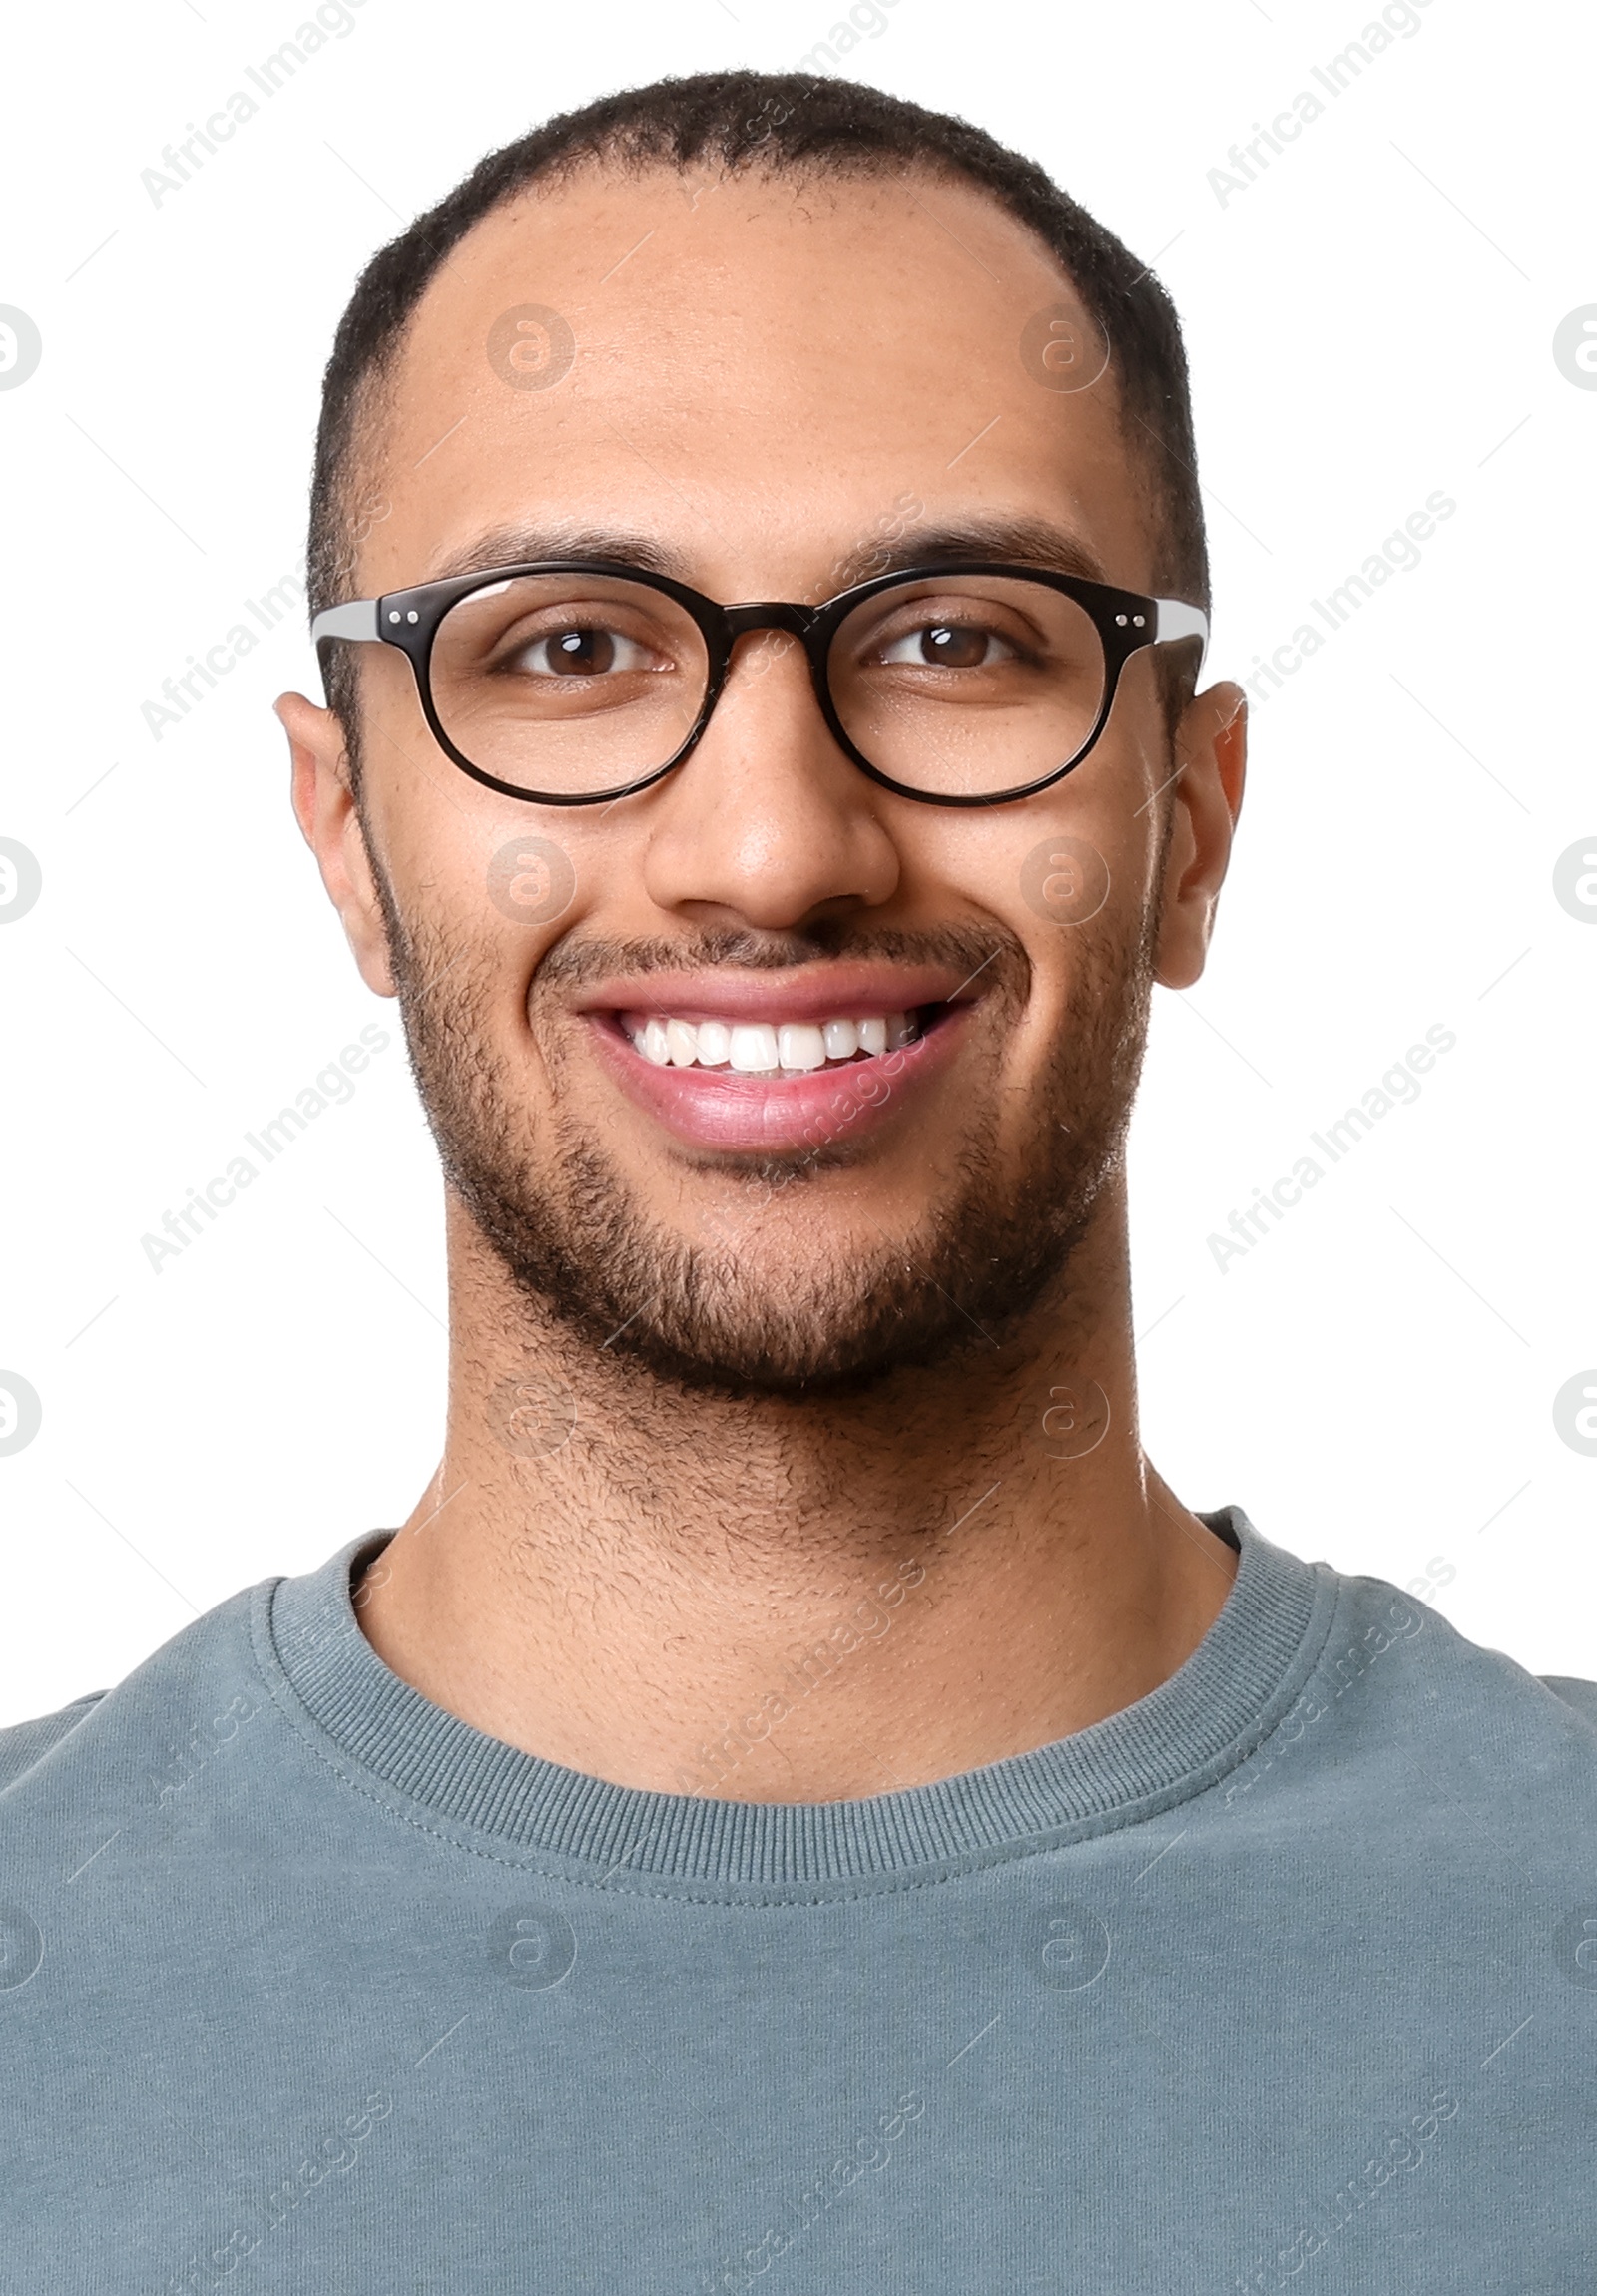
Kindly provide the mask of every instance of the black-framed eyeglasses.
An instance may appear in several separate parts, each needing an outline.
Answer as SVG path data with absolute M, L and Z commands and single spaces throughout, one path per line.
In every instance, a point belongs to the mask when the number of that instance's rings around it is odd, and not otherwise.
M 984 806 L 1034 795 L 1078 766 L 1105 729 L 1125 663 L 1142 648 L 1208 638 L 1203 610 L 1030 566 L 971 560 L 925 566 L 860 582 L 815 608 L 778 601 L 725 606 L 672 579 L 606 560 L 520 562 L 330 608 L 313 618 L 312 641 L 384 641 L 408 656 L 429 729 L 459 768 L 493 790 L 548 806 L 605 803 L 647 788 L 690 756 L 723 693 L 738 639 L 754 631 L 788 632 L 804 648 L 816 700 L 836 744 L 873 781 L 901 795 L 946 806 Z

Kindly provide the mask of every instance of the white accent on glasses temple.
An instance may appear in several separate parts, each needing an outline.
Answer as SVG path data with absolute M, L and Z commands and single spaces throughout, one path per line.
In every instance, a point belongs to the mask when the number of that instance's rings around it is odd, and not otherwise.
M 345 604 L 325 610 L 315 616 L 311 625 L 310 636 L 313 644 L 325 639 L 360 640 L 374 640 L 379 637 L 378 620 L 378 601 L 365 600 Z
M 1157 622 L 1156 643 L 1162 644 L 1197 637 L 1206 654 L 1209 634 L 1209 620 L 1203 610 L 1179 601 L 1160 599 L 1157 603 Z
M 362 600 L 325 610 L 313 619 L 310 635 L 313 644 L 325 638 L 356 641 L 379 639 L 378 600 Z M 1156 602 L 1157 622 L 1154 643 L 1171 643 L 1197 637 L 1206 653 L 1209 635 L 1209 619 L 1203 610 L 1180 601 L 1159 598 Z M 490 596 L 510 587 L 507 580 L 474 595 Z

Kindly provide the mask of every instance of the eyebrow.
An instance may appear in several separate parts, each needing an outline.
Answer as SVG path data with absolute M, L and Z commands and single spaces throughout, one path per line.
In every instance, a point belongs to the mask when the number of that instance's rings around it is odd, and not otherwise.
M 838 591 L 875 576 L 967 559 L 1037 565 L 1102 583 L 1107 579 L 1101 560 L 1076 534 L 1043 518 L 979 516 L 900 534 L 889 546 L 877 535 L 864 538 L 835 560 L 826 581 Z M 434 581 L 538 561 L 600 560 L 693 584 L 693 566 L 684 551 L 644 531 L 620 528 L 505 525 L 479 533 L 440 560 L 424 579 Z
M 686 554 L 653 536 L 637 530 L 556 525 L 537 528 L 507 525 L 482 532 L 441 559 L 423 580 L 436 581 L 525 562 L 576 560 L 602 560 L 685 581 L 691 578 Z
M 1031 517 L 975 517 L 922 530 L 910 529 L 889 546 L 877 539 L 862 542 L 832 569 L 840 588 L 873 576 L 965 559 L 1036 565 L 1101 583 L 1108 579 L 1100 559 L 1078 536 L 1050 521 Z

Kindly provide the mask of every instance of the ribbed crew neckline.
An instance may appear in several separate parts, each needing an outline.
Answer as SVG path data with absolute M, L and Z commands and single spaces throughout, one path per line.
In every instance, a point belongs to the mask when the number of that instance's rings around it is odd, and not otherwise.
M 395 1534 L 383 1531 L 351 1542 L 311 1574 L 266 1582 L 259 1589 L 254 1637 L 263 1663 L 279 1674 L 287 1712 L 356 1787 L 379 1785 L 419 1814 L 513 1856 L 558 1862 L 574 1879 L 703 1895 L 755 1888 L 763 1894 L 902 1886 L 1130 1824 L 1201 1792 L 1247 1756 L 1289 1708 L 1322 1647 L 1336 1600 L 1337 1578 L 1326 1565 L 1311 1566 L 1265 1540 L 1236 1506 L 1201 1518 L 1241 1554 L 1222 1611 L 1187 1661 L 1146 1696 L 1083 1731 L 971 1772 L 875 1797 L 817 1804 L 740 1802 L 615 1785 L 510 1747 L 439 1707 L 395 1675 L 365 1639 L 351 1604 L 351 1581 Z

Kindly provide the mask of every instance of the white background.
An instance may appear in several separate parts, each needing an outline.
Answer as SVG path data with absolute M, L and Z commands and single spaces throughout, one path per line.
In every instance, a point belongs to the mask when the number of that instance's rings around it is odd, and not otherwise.
M 1165 277 L 1187 325 L 1216 569 L 1215 674 L 1246 675 L 1437 488 L 1457 503 L 1413 571 L 1396 575 L 1256 715 L 1252 789 L 1211 973 L 1189 997 L 1161 995 L 1133 1154 L 1137 1291 L 1148 1446 L 1191 1505 L 1238 1501 L 1285 1547 L 1418 1586 L 1466 1632 L 1541 1670 L 1597 1675 L 1596 1462 L 1559 1439 L 1552 1398 L 1597 1358 L 1590 1228 L 1595 927 L 1554 900 L 1555 860 L 1597 830 L 1591 739 L 1590 463 L 1597 399 L 1554 365 L 1554 327 L 1597 294 L 1589 231 L 1589 57 L 1578 18 L 1437 0 L 1334 101 L 1312 76 L 1373 17 L 1355 0 L 1144 0 L 1135 9 L 1024 0 L 900 0 L 845 67 L 1032 153 Z M 373 0 L 188 184 L 155 206 L 139 179 L 305 19 L 292 0 L 144 0 L 136 9 L 30 10 L 13 31 L 0 295 L 42 330 L 39 371 L 0 398 L 7 657 L 0 828 L 41 862 L 43 897 L 0 933 L 5 1102 L 0 1362 L 42 1395 L 43 1431 L 0 1465 L 0 1721 L 113 1682 L 195 1613 L 263 1575 L 308 1569 L 364 1527 L 402 1520 L 440 1447 L 444 1370 L 440 1185 L 389 1008 L 361 989 L 290 818 L 273 693 L 315 682 L 301 619 L 289 618 L 158 744 L 140 707 L 301 559 L 318 378 L 337 316 L 366 257 L 488 149 L 614 85 L 729 64 L 792 69 L 837 21 L 823 0 L 601 0 L 586 8 Z M 358 1085 L 159 1275 L 139 1241 L 374 1019 L 393 1039 Z M 1206 1240 L 1437 1022 L 1458 1039 L 1430 1076 L 1246 1256 L 1218 1269 Z M 1308 88 L 1327 109 L 1251 186 L 1220 201 L 1209 171 Z

